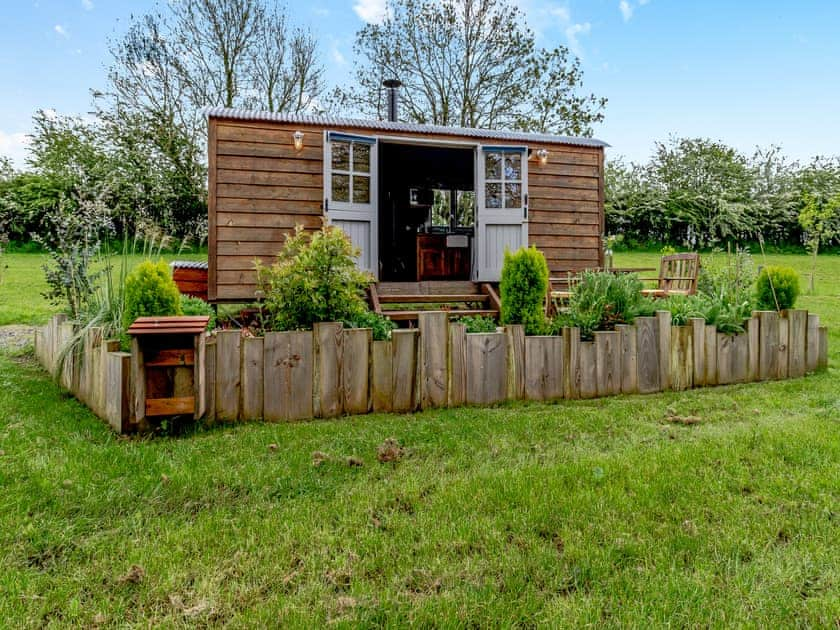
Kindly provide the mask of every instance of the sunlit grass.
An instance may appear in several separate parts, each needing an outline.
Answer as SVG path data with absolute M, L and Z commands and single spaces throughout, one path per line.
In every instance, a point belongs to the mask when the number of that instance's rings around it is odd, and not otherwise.
M 316 627 L 332 622 L 345 627 L 397 626 L 696 627 L 833 627 L 840 618 L 840 370 L 840 258 L 821 258 L 816 296 L 803 296 L 801 306 L 814 309 L 831 328 L 831 369 L 799 380 L 555 404 L 510 404 L 495 408 L 431 411 L 413 415 L 375 415 L 291 424 L 251 423 L 196 430 L 180 437 L 124 440 L 115 436 L 82 406 L 58 390 L 28 356 L 0 355 L 0 617 L 10 627 L 50 625 Z M 408 450 L 398 463 L 379 463 L 376 448 L 392 436 Z M 650 266 L 658 257 L 618 253 L 618 266 Z M 681 427 L 665 420 L 670 413 L 699 416 L 699 424 Z M 771 262 L 806 267 L 805 257 L 773 257 Z M 328 456 L 320 466 L 312 462 L 316 450 Z M 363 466 L 348 466 L 349 456 L 362 460 Z

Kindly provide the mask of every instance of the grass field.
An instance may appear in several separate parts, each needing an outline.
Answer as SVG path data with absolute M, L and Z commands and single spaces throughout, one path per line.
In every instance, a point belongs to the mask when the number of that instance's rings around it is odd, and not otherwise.
M 115 436 L 84 408 L 53 385 L 28 355 L 0 355 L 0 619 L 9 626 L 313 626 L 534 627 L 730 627 L 836 627 L 840 622 L 840 393 L 840 257 L 819 260 L 817 295 L 802 297 L 801 306 L 818 311 L 831 330 L 829 371 L 802 379 L 645 396 L 425 412 L 414 415 L 378 415 L 292 424 L 248 424 L 199 429 L 179 437 L 125 440 Z M 0 289 L 0 320 L 13 321 L 15 311 L 35 322 L 50 310 L 5 288 Z M 376 447 L 392 436 L 408 449 L 400 462 L 379 463 Z M 656 255 L 618 254 L 617 266 L 650 266 Z M 664 418 L 671 412 L 702 418 L 693 426 L 670 425 Z M 770 260 L 806 269 L 805 257 L 774 256 Z M 37 273 L 37 258 L 9 262 Z M 350 456 L 364 465 L 347 465 Z

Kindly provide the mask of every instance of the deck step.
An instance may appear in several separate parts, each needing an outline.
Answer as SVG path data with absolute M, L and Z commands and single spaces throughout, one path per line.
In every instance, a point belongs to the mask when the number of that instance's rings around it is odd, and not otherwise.
M 452 303 L 475 302 L 486 302 L 490 298 L 485 294 L 442 294 L 438 295 L 432 294 L 394 294 L 384 295 L 380 294 L 379 299 L 380 303 L 395 303 L 402 304 L 425 303 Z
M 452 317 L 477 316 L 489 316 L 494 317 L 498 316 L 498 312 L 494 310 L 458 309 L 453 309 L 446 312 Z M 390 311 L 384 310 L 381 314 L 395 321 L 417 320 L 420 313 L 425 311 L 414 311 L 404 310 Z

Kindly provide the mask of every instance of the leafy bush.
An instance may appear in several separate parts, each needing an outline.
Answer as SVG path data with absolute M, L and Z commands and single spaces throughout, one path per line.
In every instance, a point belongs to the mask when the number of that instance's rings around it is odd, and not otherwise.
M 371 328 L 373 340 L 388 340 L 391 335 L 391 331 L 396 328 L 396 324 L 389 318 L 381 314 L 367 310 L 359 312 L 352 320 L 346 320 L 343 322 L 346 327 L 355 328 Z
M 329 226 L 310 234 L 297 225 L 294 235 L 288 235 L 275 263 L 268 267 L 256 262 L 256 268 L 259 286 L 264 295 L 264 306 L 268 316 L 265 327 L 272 330 L 289 330 L 310 329 L 314 323 L 332 321 L 353 321 L 367 310 L 364 298 L 364 290 L 372 281 L 372 277 L 356 268 L 355 258 L 360 253 L 340 228 Z
M 595 330 L 613 330 L 616 324 L 632 323 L 637 316 L 650 313 L 653 304 L 641 295 L 642 281 L 634 274 L 615 274 L 607 272 L 583 272 L 577 285 L 573 288 L 567 312 L 558 317 L 552 327 L 554 331 L 563 326 L 573 326 L 580 327 L 583 338 L 590 338 Z
M 717 252 L 710 256 L 706 256 L 698 278 L 698 293 L 706 298 L 722 312 L 727 312 L 728 316 L 740 320 L 748 318 L 753 308 L 755 273 L 754 263 L 747 249 L 737 247 L 734 253 L 728 252 L 724 255 Z
M 497 325 L 495 320 L 491 317 L 485 316 L 465 316 L 457 319 L 456 322 L 464 324 L 466 328 L 466 333 L 487 333 L 496 332 Z
M 697 296 L 671 295 L 667 299 L 661 300 L 657 306 L 662 310 L 669 310 L 671 314 L 671 323 L 675 326 L 686 326 L 691 318 L 705 317 L 705 304 L 703 299 Z
M 193 316 L 206 315 L 210 317 L 207 328 L 207 330 L 212 330 L 216 328 L 216 312 L 210 304 L 200 298 L 186 295 L 181 295 L 181 311 L 184 316 L 191 315 Z
M 549 274 L 548 267 L 542 252 L 533 247 L 523 248 L 514 253 L 505 252 L 500 284 L 501 302 L 501 324 L 523 324 L 526 334 L 538 334 L 545 329 L 544 301 L 547 293 Z
M 163 261 L 154 262 L 147 260 L 136 267 L 127 277 L 125 283 L 125 301 L 124 324 L 126 328 L 139 316 L 158 316 L 177 315 L 181 314 L 181 297 L 176 284 L 172 278 L 168 265 Z
M 756 282 L 756 301 L 758 309 L 767 310 L 780 310 L 793 308 L 800 293 L 799 276 L 793 268 L 780 266 L 766 266 L 760 273 Z

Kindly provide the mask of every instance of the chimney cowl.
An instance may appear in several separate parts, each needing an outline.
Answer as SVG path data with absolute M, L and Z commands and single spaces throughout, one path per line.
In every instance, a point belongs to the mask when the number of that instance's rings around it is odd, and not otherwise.
M 399 96 L 399 89 L 402 84 L 397 78 L 385 79 L 382 84 L 387 90 L 388 100 L 388 122 L 398 122 Z

